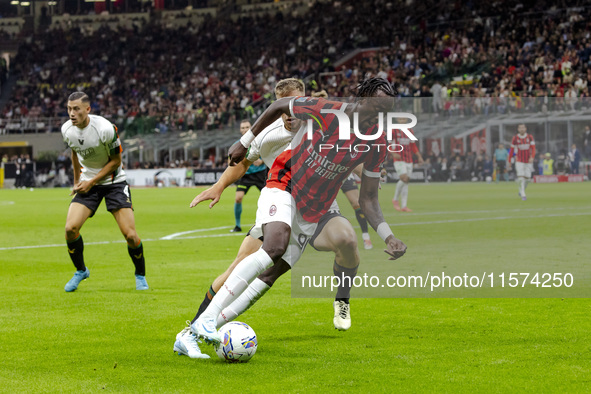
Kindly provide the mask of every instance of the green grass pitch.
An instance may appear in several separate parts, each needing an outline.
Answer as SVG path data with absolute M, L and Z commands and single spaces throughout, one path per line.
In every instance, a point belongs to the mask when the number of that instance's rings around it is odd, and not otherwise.
M 85 241 L 85 259 L 92 275 L 72 294 L 62 290 L 74 271 L 65 247 L 63 230 L 69 200 L 68 189 L 0 190 L 0 392 L 240 392 L 259 391 L 331 392 L 538 391 L 583 392 L 591 388 L 591 303 L 589 298 L 361 298 L 352 300 L 353 327 L 345 333 L 333 330 L 331 298 L 291 298 L 290 275 L 281 278 L 263 299 L 239 319 L 251 325 L 258 335 L 259 351 L 249 363 L 232 365 L 219 361 L 211 347 L 202 347 L 212 360 L 194 360 L 172 354 L 175 336 L 184 326 L 185 320 L 192 318 L 212 280 L 232 261 L 242 238 L 227 232 L 233 225 L 233 189 L 227 190 L 219 204 L 211 211 L 205 205 L 190 209 L 187 205 L 201 189 L 132 189 L 138 233 L 144 241 L 149 291 L 135 292 L 133 268 L 115 221 L 102 205 L 81 231 Z M 396 233 L 410 248 L 399 264 L 474 262 L 491 265 L 496 261 L 513 262 L 543 261 L 546 267 L 559 267 L 562 262 L 590 263 L 591 183 L 528 186 L 528 202 L 519 200 L 515 183 L 493 184 L 411 184 L 409 204 L 414 214 L 394 213 L 390 202 L 395 187 L 387 184 L 379 194 L 388 221 Z M 377 235 L 372 232 L 374 251 L 361 250 L 362 265 L 386 258 Z M 244 199 L 243 224 L 253 223 L 258 192 L 252 190 Z M 328 275 L 331 271 L 332 255 L 308 250 L 300 263 L 316 259 Z M 338 198 L 344 214 L 356 225 L 353 212 L 342 196 Z

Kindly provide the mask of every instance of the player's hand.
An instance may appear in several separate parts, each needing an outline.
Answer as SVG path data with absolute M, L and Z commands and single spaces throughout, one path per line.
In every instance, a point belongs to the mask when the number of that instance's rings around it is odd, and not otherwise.
M 199 194 L 194 198 L 190 204 L 190 208 L 194 207 L 200 203 L 207 200 L 212 200 L 210 204 L 209 203 L 209 208 L 211 208 L 219 202 L 223 190 L 219 190 L 215 185 L 207 189 Z
M 229 150 L 228 160 L 230 166 L 235 166 L 236 164 L 241 162 L 245 157 L 248 150 L 242 145 L 240 141 L 238 141 L 232 145 Z
M 402 158 L 400 154 L 395 152 L 393 152 L 392 155 L 393 161 L 401 161 Z
M 80 181 L 79 183 L 74 186 L 70 195 L 75 195 L 73 194 L 79 193 L 84 194 L 89 192 L 90 190 L 94 185 L 92 181 Z
M 532 157 L 530 157 L 528 161 L 529 163 L 533 163 L 534 162 L 534 158 Z
M 424 161 L 422 157 L 420 158 L 418 158 L 418 165 L 423 165 L 424 163 Z
M 395 260 L 401 257 L 406 253 L 407 247 L 402 241 L 396 238 L 391 234 L 386 240 L 387 249 L 384 250 L 384 252 L 391 256 L 388 260 Z

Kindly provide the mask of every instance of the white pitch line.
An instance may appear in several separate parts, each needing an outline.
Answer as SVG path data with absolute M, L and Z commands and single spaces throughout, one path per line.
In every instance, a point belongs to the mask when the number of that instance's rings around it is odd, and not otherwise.
M 13 201 L 0 201 L 0 206 L 4 206 L 13 205 L 16 203 Z
M 171 234 L 160 238 L 162 240 L 169 240 L 174 239 L 179 236 L 200 232 L 212 231 L 221 230 L 225 229 L 232 228 L 231 226 L 224 226 L 222 227 L 209 228 L 203 229 L 199 229 L 181 232 Z
M 391 226 L 400 226 L 423 225 L 440 224 L 466 222 L 471 222 L 495 220 L 508 220 L 531 219 L 549 217 L 590 216 L 591 212 L 583 213 L 559 214 L 553 214 L 530 216 L 507 216 L 480 218 L 459 219 L 419 222 L 395 223 L 388 224 Z M 153 239 L 142 239 L 143 242 L 178 240 L 225 237 L 236 236 L 243 236 L 243 233 L 230 233 L 226 234 L 212 234 L 191 236 L 187 237 L 169 238 L 169 236 Z M 0 247 L 0 251 L 43 248 L 58 247 L 64 247 L 65 243 L 60 244 L 38 245 L 26 246 L 4 247 Z M 85 242 L 85 245 L 93 245 L 117 243 L 125 243 L 124 239 L 115 241 Z M 218 228 L 202 229 L 183 233 L 193 233 L 197 231 L 203 231 L 228 228 L 229 227 L 222 227 Z

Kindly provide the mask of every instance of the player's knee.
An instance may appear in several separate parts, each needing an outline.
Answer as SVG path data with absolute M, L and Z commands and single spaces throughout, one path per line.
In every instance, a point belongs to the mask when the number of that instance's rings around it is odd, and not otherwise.
M 243 197 L 244 196 L 236 196 L 235 199 L 235 203 L 240 204 L 242 203 Z
M 80 227 L 72 224 L 67 223 L 65 229 L 66 238 L 68 239 L 72 239 L 77 237 L 79 233 Z
M 403 174 L 400 176 L 400 180 L 404 182 L 404 183 L 408 183 L 409 182 L 409 178 L 407 174 Z
M 338 233 L 333 239 L 333 241 L 335 248 L 344 254 L 354 253 L 357 248 L 357 236 L 353 231 L 349 231 L 345 230 Z
M 137 245 L 139 242 L 139 237 L 136 232 L 135 230 L 129 230 L 124 232 L 124 236 L 128 244 L 133 245 Z
M 287 249 L 288 244 L 272 244 L 274 245 L 262 246 L 265 251 L 274 262 L 278 261 L 285 253 Z

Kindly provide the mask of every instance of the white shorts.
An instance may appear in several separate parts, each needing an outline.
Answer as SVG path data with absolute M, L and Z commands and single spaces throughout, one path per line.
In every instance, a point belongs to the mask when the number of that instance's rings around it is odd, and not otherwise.
M 318 223 L 312 223 L 305 220 L 296 208 L 295 201 L 289 192 L 275 188 L 269 188 L 265 187 L 261 192 L 258 201 L 258 206 L 255 225 L 250 231 L 250 235 L 255 238 L 259 238 L 264 235 L 262 228 L 264 224 L 277 221 L 285 223 L 291 227 L 291 231 L 290 242 L 286 251 L 282 257 L 292 268 L 300 258 L 306 246 L 318 227 Z M 335 199 L 331 205 L 330 210 L 339 209 Z
M 516 162 L 515 164 L 517 177 L 521 177 L 530 178 L 533 171 L 533 165 L 532 163 L 528 163 Z
M 394 164 L 395 170 L 399 177 L 404 174 L 406 174 L 410 177 L 413 171 L 413 163 L 408 163 L 401 161 L 395 161 Z

